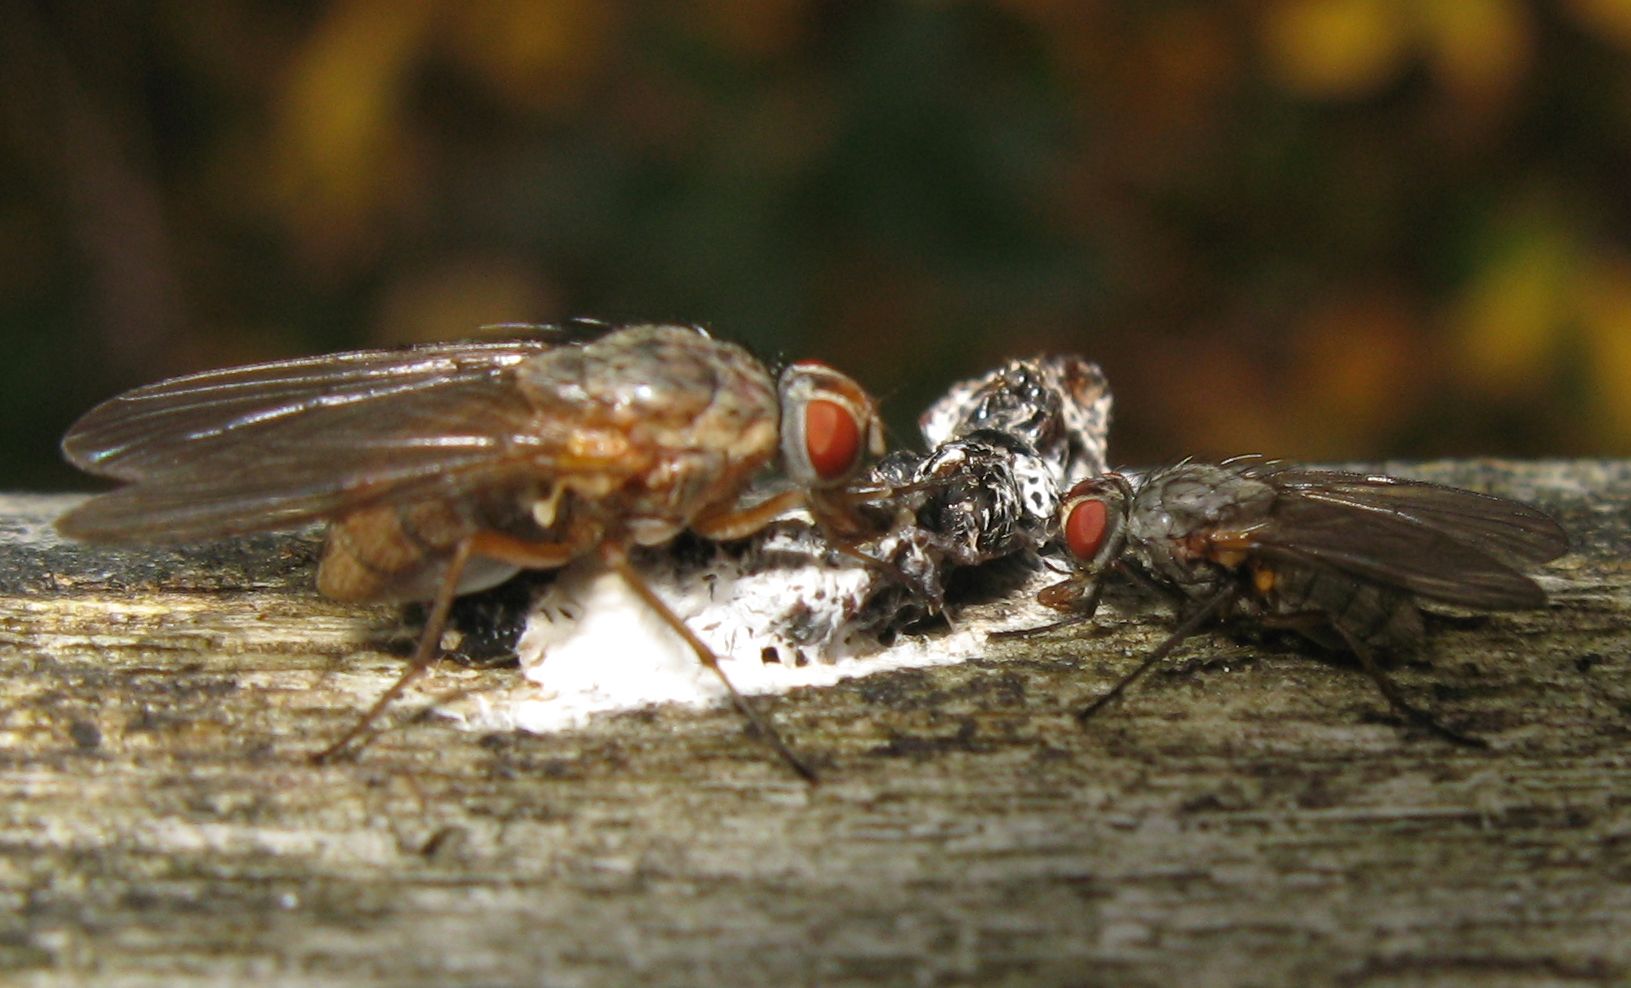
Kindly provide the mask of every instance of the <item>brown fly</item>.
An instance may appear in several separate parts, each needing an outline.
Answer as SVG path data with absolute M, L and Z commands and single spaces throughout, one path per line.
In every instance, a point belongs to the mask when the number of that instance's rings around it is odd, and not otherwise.
M 433 601 L 409 667 L 354 727 L 317 757 L 326 758 L 346 748 L 434 657 L 454 597 L 500 583 L 521 568 L 554 568 L 591 554 L 617 573 L 716 673 L 737 707 L 798 773 L 814 775 L 732 686 L 711 650 L 653 592 L 627 560 L 630 548 L 664 544 L 687 529 L 714 540 L 740 539 L 801 506 L 822 526 L 846 534 L 858 525 L 846 487 L 870 454 L 882 452 L 874 403 L 854 381 L 819 363 L 793 363 L 777 378 L 745 350 L 692 327 L 649 325 L 614 328 L 587 322 L 531 329 L 524 338 L 342 353 L 205 372 L 138 388 L 95 407 L 71 428 L 62 444 L 69 462 L 127 484 L 82 503 L 57 521 L 62 534 L 85 541 L 126 543 L 195 540 L 329 522 L 316 585 L 325 596 L 346 601 Z M 749 485 L 779 454 L 785 490 L 755 499 Z
M 1115 472 L 1077 484 L 1060 502 L 1059 533 L 1075 569 L 1069 578 L 1040 592 L 1039 602 L 1083 619 L 1092 617 L 1111 571 L 1120 571 L 1176 599 L 1186 615 L 1174 632 L 1117 685 L 1079 714 L 1086 720 L 1204 624 L 1212 619 L 1245 618 L 1266 627 L 1292 630 L 1322 645 L 1351 652 L 1395 709 L 1447 739 L 1479 746 L 1482 742 L 1446 727 L 1405 699 L 1379 663 L 1378 654 L 1412 651 L 1425 635 L 1419 599 L 1484 611 L 1542 607 L 1546 594 L 1519 567 L 1550 561 L 1567 550 L 1567 537 L 1554 520 L 1535 508 L 1510 500 L 1446 486 L 1391 477 L 1306 468 L 1245 456 L 1220 463 L 1188 462 L 1150 472 L 1136 483 Z

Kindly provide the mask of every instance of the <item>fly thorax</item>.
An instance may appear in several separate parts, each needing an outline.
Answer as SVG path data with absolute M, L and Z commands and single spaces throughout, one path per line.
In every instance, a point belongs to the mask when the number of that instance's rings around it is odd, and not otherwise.
M 1208 559 L 1191 555 L 1170 540 L 1158 545 L 1142 544 L 1135 545 L 1129 540 L 1135 558 L 1152 578 L 1193 599 L 1209 597 L 1236 579 L 1235 574 Z
M 689 457 L 692 464 L 677 469 L 688 469 L 706 461 L 712 469 L 734 476 L 730 483 L 738 485 L 776 455 L 779 445 L 779 406 L 768 378 L 761 380 L 730 373 L 714 388 L 710 402 L 690 409 L 684 417 L 669 415 L 650 419 L 639 427 L 638 435 L 652 448 L 667 451 L 670 458 Z
M 655 474 L 650 496 L 654 511 L 672 518 L 688 520 L 704 510 L 737 502 L 751 472 L 745 474 L 739 465 L 732 464 L 729 454 L 711 450 L 707 451 L 692 451 L 672 457 Z
M 568 443 L 622 441 L 632 455 L 647 455 L 654 461 L 685 450 L 723 451 L 732 460 L 756 467 L 773 457 L 777 443 L 778 408 L 775 384 L 767 370 L 745 350 L 683 326 L 636 326 L 580 347 L 564 347 L 529 360 L 517 370 L 517 381 L 544 420 L 569 434 Z M 590 452 L 609 456 L 616 451 L 598 449 Z
M 1208 465 L 1192 464 L 1159 480 L 1158 501 L 1164 525 L 1169 530 L 1187 532 L 1205 529 L 1245 527 L 1261 519 L 1273 503 L 1275 492 L 1270 485 L 1226 468 Z

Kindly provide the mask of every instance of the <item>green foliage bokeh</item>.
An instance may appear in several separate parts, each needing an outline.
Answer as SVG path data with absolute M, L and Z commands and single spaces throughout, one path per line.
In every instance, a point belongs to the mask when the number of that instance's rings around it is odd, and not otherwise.
M 16 5 L 0 41 L 0 391 L 0 441 L 12 489 L 73 484 L 54 443 L 76 413 L 119 389 L 183 371 L 290 354 L 471 334 L 481 324 L 590 315 L 703 322 L 772 356 L 820 356 L 856 374 L 886 399 L 898 442 L 912 443 L 914 412 L 948 383 L 1016 354 L 1071 349 L 1102 361 L 1118 394 L 1112 457 L 1125 463 L 1247 451 L 1307 460 L 1477 454 L 1628 455 L 1631 446 L 1631 4 L 1620 0 L 1265 0 L 1230 2 L 825 3 L 814 0 L 648 4 L 608 1 L 221 3 Z

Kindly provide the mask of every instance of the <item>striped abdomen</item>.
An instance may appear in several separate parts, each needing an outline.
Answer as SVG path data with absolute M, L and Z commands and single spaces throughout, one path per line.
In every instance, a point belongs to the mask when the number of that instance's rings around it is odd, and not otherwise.
M 318 590 L 331 599 L 360 602 L 402 602 L 434 598 L 446 572 L 446 566 L 459 542 L 479 532 L 512 526 L 524 519 L 518 496 L 500 498 L 459 498 L 379 505 L 350 512 L 330 523 L 317 577 Z M 491 587 L 513 575 L 518 567 L 477 556 L 470 559 L 457 586 L 460 594 Z
M 1384 651 L 1411 651 L 1419 645 L 1425 633 L 1421 615 L 1410 595 L 1373 583 L 1360 581 L 1335 570 L 1308 567 L 1290 566 L 1273 571 L 1272 585 L 1260 598 L 1267 613 L 1277 616 L 1322 614 L 1330 627 L 1301 629 L 1311 639 L 1335 648 L 1346 648 L 1350 640 Z M 1259 589 L 1265 581 L 1261 576 L 1256 578 Z

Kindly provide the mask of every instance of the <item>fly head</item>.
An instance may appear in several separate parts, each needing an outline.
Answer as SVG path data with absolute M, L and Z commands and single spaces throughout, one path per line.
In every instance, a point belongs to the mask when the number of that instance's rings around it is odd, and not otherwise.
M 1058 520 L 1059 536 L 1074 570 L 1067 580 L 1044 589 L 1037 597 L 1040 603 L 1059 610 L 1074 611 L 1089 616 L 1096 610 L 1108 571 L 1120 562 L 1127 545 L 1129 515 L 1134 498 L 1133 488 L 1125 477 L 1114 472 L 1078 483 L 1061 499 Z

